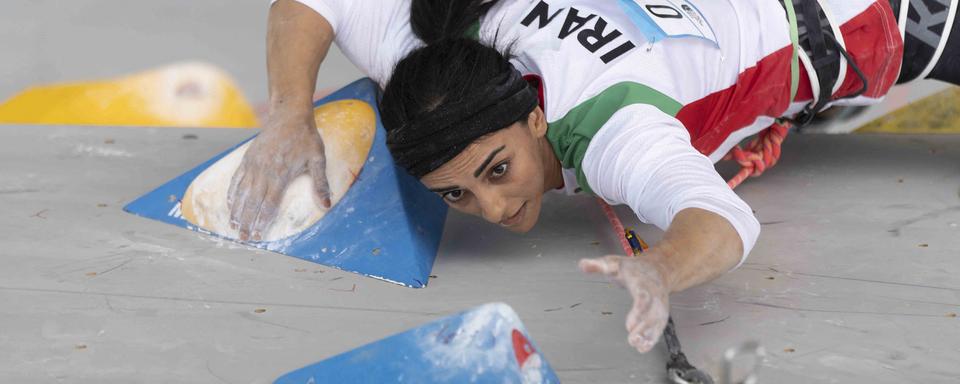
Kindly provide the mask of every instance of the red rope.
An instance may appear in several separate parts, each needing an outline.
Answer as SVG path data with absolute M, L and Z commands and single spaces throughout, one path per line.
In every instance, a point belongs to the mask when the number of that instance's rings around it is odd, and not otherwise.
M 625 229 L 622 223 L 610 205 L 608 204 L 602 199 L 598 197 L 597 200 L 608 220 L 626 255 L 630 256 L 634 255 L 633 250 L 625 236 Z
M 777 162 L 781 154 L 781 146 L 789 131 L 790 123 L 784 122 L 782 123 L 775 123 L 756 136 L 751 142 L 747 144 L 745 149 L 738 145 L 733 148 L 724 156 L 723 160 L 733 160 L 740 164 L 741 170 L 727 182 L 731 189 L 735 188 L 748 178 L 760 176 L 765 170 L 774 166 Z

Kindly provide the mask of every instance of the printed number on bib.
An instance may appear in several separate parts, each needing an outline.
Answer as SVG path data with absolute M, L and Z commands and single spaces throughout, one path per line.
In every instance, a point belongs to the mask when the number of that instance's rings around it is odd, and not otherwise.
M 706 40 L 719 49 L 715 33 L 703 14 L 692 4 L 686 0 L 620 0 L 620 5 L 635 24 L 651 43 L 670 38 L 692 37 Z

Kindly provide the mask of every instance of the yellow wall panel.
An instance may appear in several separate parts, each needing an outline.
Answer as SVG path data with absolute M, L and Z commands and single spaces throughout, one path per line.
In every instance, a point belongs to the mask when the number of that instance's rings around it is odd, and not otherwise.
M 215 67 L 200 63 L 182 63 L 108 80 L 47 85 L 28 88 L 0 105 L 0 123 L 72 125 L 144 126 L 157 127 L 215 127 L 252 128 L 258 125 L 255 112 L 229 75 Z
M 952 87 L 948 89 L 907 105 L 873 121 L 856 130 L 857 133 L 902 133 L 906 134 L 953 133 L 960 133 L 960 88 Z

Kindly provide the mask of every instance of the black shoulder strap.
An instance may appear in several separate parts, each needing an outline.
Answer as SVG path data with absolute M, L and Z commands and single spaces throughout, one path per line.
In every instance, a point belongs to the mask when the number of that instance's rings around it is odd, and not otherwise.
M 794 0 L 798 16 L 798 20 L 805 32 L 801 44 L 810 56 L 811 64 L 817 76 L 819 87 L 819 93 L 816 97 L 816 101 L 807 105 L 794 119 L 794 123 L 802 126 L 808 124 L 814 117 L 827 103 L 831 101 L 832 91 L 839 77 L 840 61 L 839 44 L 834 46 L 828 39 L 832 36 L 832 29 L 825 17 L 817 0 Z

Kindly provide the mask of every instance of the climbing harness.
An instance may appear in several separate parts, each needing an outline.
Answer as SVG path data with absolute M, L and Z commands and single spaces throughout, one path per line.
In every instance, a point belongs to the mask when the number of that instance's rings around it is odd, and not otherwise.
M 796 28 L 796 41 L 794 47 L 799 59 L 804 65 L 811 80 L 814 99 L 792 118 L 787 119 L 799 128 L 809 124 L 818 113 L 831 101 L 858 97 L 868 89 L 868 80 L 847 51 L 837 24 L 831 21 L 831 16 L 818 0 L 780 0 L 787 13 L 791 29 Z M 846 73 L 846 66 L 855 72 L 861 83 L 861 88 L 852 94 L 837 98 L 832 97 L 842 83 Z
M 795 117 L 778 119 L 774 124 L 762 131 L 749 143 L 744 147 L 736 144 L 722 159 L 736 161 L 741 167 L 740 171 L 727 181 L 730 187 L 735 188 L 748 178 L 760 176 L 765 170 L 774 166 L 779 160 L 782 144 L 792 127 L 800 129 L 811 122 L 817 114 L 830 102 L 860 96 L 867 90 L 868 84 L 866 77 L 847 52 L 840 32 L 835 23 L 831 22 L 829 12 L 816 0 L 780 0 L 786 11 L 791 30 L 791 39 L 794 44 L 795 58 L 792 67 L 791 103 L 796 94 L 799 67 L 796 62 L 802 63 L 810 79 L 814 97 Z M 852 94 L 837 98 L 831 97 L 845 78 L 847 66 L 857 75 L 861 83 L 861 88 Z

